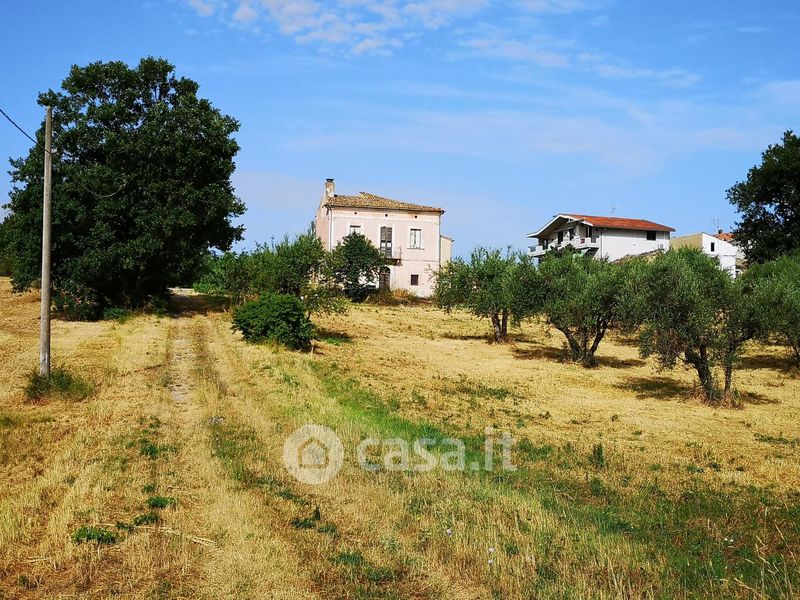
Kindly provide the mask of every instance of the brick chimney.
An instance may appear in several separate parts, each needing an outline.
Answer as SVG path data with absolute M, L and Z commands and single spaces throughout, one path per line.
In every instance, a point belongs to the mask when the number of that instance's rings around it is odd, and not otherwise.
M 335 181 L 331 178 L 327 178 L 325 185 L 325 199 L 332 199 L 335 195 Z

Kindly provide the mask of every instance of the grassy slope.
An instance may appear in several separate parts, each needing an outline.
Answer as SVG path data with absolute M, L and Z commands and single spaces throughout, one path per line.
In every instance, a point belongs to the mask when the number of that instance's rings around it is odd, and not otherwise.
M 95 396 L 82 404 L 56 401 L 24 406 L 19 388 L 34 359 L 35 306 L 31 297 L 10 299 L 2 289 L 4 311 L 0 319 L 2 362 L 11 366 L 0 373 L 0 597 L 69 593 L 102 598 L 114 592 L 134 597 L 463 597 L 791 597 L 797 594 L 798 511 L 792 492 L 798 474 L 796 381 L 766 362 L 763 348 L 754 353 L 739 383 L 753 401 L 740 411 L 713 411 L 690 399 L 690 374 L 655 375 L 623 344 L 604 347 L 602 367 L 589 373 L 557 361 L 559 340 L 533 330 L 513 348 L 485 344 L 480 323 L 425 310 L 364 308 L 325 323 L 325 338 L 312 357 L 245 345 L 230 333 L 225 315 L 196 315 L 173 319 L 137 318 L 126 324 L 56 324 L 54 354 L 98 384 Z M 304 486 L 290 479 L 280 464 L 283 440 L 296 426 L 309 421 L 330 425 L 342 436 L 349 457 L 363 436 L 430 437 L 459 434 L 477 454 L 486 423 L 525 438 L 516 457 L 521 469 L 505 475 L 365 473 L 348 461 L 339 477 L 324 486 Z M 118 538 L 114 545 L 76 544 L 69 537 L 82 526 L 104 527 Z M 150 510 L 147 500 L 155 496 L 174 499 L 167 508 Z M 590 461 L 592 448 L 603 443 L 605 467 Z M 156 512 L 159 522 L 136 527 L 136 517 Z

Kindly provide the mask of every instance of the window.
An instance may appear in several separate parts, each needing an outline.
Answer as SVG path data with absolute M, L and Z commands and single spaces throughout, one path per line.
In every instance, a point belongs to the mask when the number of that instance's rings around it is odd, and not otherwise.
M 410 285 L 413 286 L 418 286 L 419 284 L 419 274 L 411 274 L 410 279 Z
M 392 228 L 388 226 L 382 226 L 380 229 L 380 250 L 383 255 L 387 258 L 393 258 L 392 249 Z
M 410 248 L 421 249 L 422 247 L 422 230 L 418 228 L 411 228 L 410 231 L 410 237 L 409 246 Z
M 355 224 L 351 224 L 349 228 L 349 233 L 352 234 L 356 233 L 357 234 L 361 234 L 361 225 Z
M 657 233 L 654 231 L 647 231 L 646 238 L 649 241 L 656 241 L 657 237 Z
M 710 245 L 710 250 L 712 253 L 715 252 L 715 242 L 711 242 Z
M 563 241 L 564 237 L 564 231 L 559 231 L 557 237 L 558 242 L 560 245 Z
M 593 227 L 591 226 L 586 226 L 586 237 L 591 238 L 593 238 Z

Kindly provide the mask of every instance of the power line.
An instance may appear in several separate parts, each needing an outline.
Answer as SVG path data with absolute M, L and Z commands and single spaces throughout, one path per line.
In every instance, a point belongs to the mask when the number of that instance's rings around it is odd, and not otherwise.
M 18 130 L 28 139 L 36 145 L 40 147 L 52 156 L 56 154 L 52 150 L 47 148 L 29 134 L 19 125 L 0 107 L 0 113 Z M 127 181 L 124 181 L 120 188 L 116 191 L 109 194 L 100 194 L 87 188 L 81 183 L 78 181 L 74 181 L 78 186 L 88 193 L 93 195 L 98 198 L 103 199 L 112 197 L 122 191 L 127 184 Z M 63 150 L 61 152 L 66 156 L 77 161 L 79 159 L 73 155 Z M 98 166 L 100 164 L 95 162 Z
M 0 107 L 0 113 L 17 129 L 26 137 L 36 145 L 41 145 L 37 140 L 32 137 L 20 126 Z

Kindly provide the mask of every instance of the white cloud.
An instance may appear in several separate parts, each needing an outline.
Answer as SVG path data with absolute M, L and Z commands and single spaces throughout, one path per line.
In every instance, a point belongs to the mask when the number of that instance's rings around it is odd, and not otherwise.
M 587 10 L 593 8 L 592 3 L 585 0 L 519 0 L 518 4 L 522 9 L 532 13 L 551 14 L 567 14 Z
M 428 0 L 423 2 L 411 2 L 403 5 L 403 13 L 417 19 L 426 27 L 435 29 L 448 24 L 455 19 L 473 14 L 489 5 L 487 0 Z
M 701 81 L 701 76 L 688 70 L 674 67 L 663 69 L 646 68 L 614 63 L 597 54 L 589 53 L 579 53 L 578 60 L 582 62 L 586 68 L 601 78 L 616 80 L 650 80 L 668 87 L 681 88 L 689 86 Z
M 204 16 L 210 16 L 215 13 L 216 8 L 215 3 L 209 0 L 188 0 L 189 6 L 195 10 L 199 15 Z
M 488 37 L 471 39 L 463 42 L 464 46 L 471 49 L 484 56 L 524 62 L 531 62 L 543 67 L 553 68 L 569 66 L 570 62 L 568 55 L 560 52 L 544 49 L 541 44 L 534 41 L 525 42 L 517 40 Z
M 258 13 L 249 0 L 243 0 L 234 13 L 233 18 L 235 21 L 243 23 L 249 23 L 255 21 L 258 16 Z
M 473 15 L 488 7 L 490 0 L 337 0 L 326 2 L 314 0 L 240 0 L 229 8 L 223 0 L 187 0 L 190 6 L 200 15 L 220 14 L 232 24 L 253 24 L 263 19 L 273 23 L 281 33 L 302 44 L 315 43 L 348 48 L 353 54 L 387 53 L 402 46 L 400 40 L 418 35 L 423 30 L 435 30 L 452 24 L 457 20 Z

